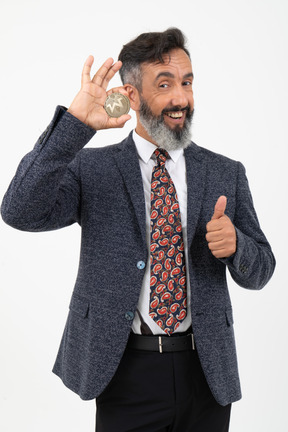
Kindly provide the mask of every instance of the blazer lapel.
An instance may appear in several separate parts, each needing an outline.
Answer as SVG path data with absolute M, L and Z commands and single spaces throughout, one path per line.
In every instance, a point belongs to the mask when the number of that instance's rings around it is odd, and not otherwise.
M 131 198 L 131 199 L 136 215 L 140 229 L 142 238 L 146 245 L 146 227 L 145 202 L 143 185 L 141 171 L 136 148 L 131 133 L 121 145 L 118 152 L 115 156 L 116 162 L 121 173 Z
M 207 169 L 206 164 L 202 157 L 200 148 L 193 143 L 184 151 L 186 163 L 187 191 L 187 237 L 188 247 L 190 247 L 195 233 L 196 228 L 200 213 L 202 202 L 205 185 L 206 177 L 206 171 Z
M 144 243 L 146 244 L 146 227 L 145 202 L 142 177 L 137 152 L 131 133 L 123 143 L 119 146 L 119 150 L 115 157 L 117 165 L 121 173 L 131 198 L 140 229 L 141 235 Z M 201 150 L 196 144 L 192 143 L 185 151 L 187 186 L 187 235 L 188 247 L 190 247 L 194 236 L 200 213 L 206 178 L 206 164 L 202 157 Z

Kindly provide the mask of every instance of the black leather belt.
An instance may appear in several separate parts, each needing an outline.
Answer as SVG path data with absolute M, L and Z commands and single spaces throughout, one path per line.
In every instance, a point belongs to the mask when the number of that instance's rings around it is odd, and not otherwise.
M 158 335 L 152 336 L 140 335 L 131 333 L 129 337 L 127 347 L 138 350 L 157 351 L 161 353 L 166 352 L 172 352 L 190 350 L 195 350 L 194 337 L 193 333 L 175 335 L 174 337 L 170 336 L 163 335 L 163 336 Z

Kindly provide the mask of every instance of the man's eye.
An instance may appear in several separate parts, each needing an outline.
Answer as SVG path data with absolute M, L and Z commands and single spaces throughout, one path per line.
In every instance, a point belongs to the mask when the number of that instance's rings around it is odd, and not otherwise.
M 162 85 L 161 83 L 159 87 L 162 88 L 167 88 L 168 86 L 168 84 L 167 83 L 163 83 Z
M 192 82 L 190 81 L 184 81 L 183 84 L 185 86 L 191 86 L 192 84 Z

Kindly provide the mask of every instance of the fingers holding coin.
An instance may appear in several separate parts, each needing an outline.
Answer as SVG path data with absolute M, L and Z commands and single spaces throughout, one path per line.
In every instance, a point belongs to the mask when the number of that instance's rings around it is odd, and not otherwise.
M 92 82 L 96 84 L 106 90 L 110 81 L 114 76 L 120 69 L 122 65 L 122 62 L 118 61 L 115 64 L 113 59 L 109 57 L 95 74 L 92 80 Z
M 107 88 L 110 81 L 123 65 L 119 60 L 116 64 L 112 58 L 108 58 L 102 65 L 91 79 L 91 71 L 94 61 L 94 57 L 90 54 L 85 63 L 82 72 L 82 83 L 81 90 L 72 103 L 69 110 L 73 115 L 97 130 L 118 127 L 122 127 L 132 117 L 128 113 L 130 108 L 130 104 L 128 94 L 122 86 L 116 87 L 107 91 Z
M 124 88 L 125 87 L 116 87 L 108 91 L 106 100 L 104 104 L 104 108 L 106 112 L 110 118 L 118 118 L 129 113 L 130 107 L 130 102 L 128 96 L 128 94 Z M 108 85 L 110 81 L 113 77 L 120 69 L 123 63 L 119 61 L 111 65 L 112 59 L 108 59 L 94 76 L 93 81 L 97 82 L 98 79 L 98 84 L 99 86 L 102 79 L 102 87 L 106 90 Z

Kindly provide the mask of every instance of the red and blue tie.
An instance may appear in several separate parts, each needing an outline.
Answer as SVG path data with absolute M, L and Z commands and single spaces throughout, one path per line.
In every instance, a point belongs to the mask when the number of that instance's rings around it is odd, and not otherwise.
M 150 302 L 149 315 L 158 325 L 164 331 L 169 335 L 173 333 L 185 318 L 187 314 L 187 299 L 186 276 L 184 248 L 180 211 L 175 186 L 165 166 L 166 159 L 170 156 L 164 149 L 156 149 L 154 153 L 156 156 L 157 164 L 153 169 L 151 183 L 151 218 L 150 257 L 151 267 L 150 290 Z

